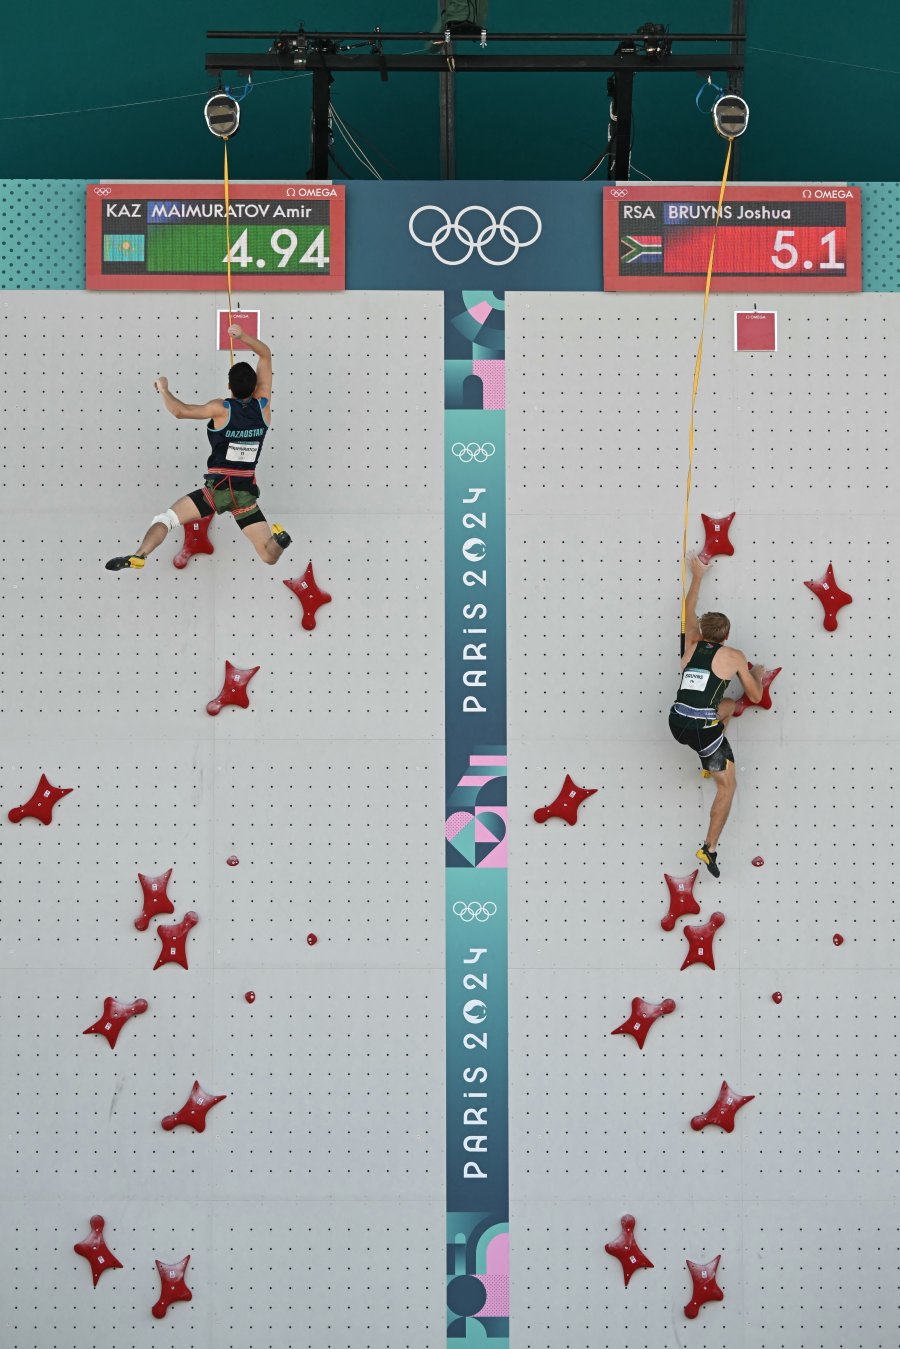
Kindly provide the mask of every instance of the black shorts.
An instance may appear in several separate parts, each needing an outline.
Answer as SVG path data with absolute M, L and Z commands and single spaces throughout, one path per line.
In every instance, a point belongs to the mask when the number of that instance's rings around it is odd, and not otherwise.
M 734 755 L 720 721 L 710 722 L 680 716 L 673 712 L 669 717 L 669 728 L 674 738 L 681 744 L 688 746 L 696 752 L 700 758 L 702 767 L 711 773 L 725 770 L 727 762 L 734 762 Z
M 259 488 L 255 481 L 244 479 L 232 479 L 228 476 L 206 475 L 203 487 L 188 494 L 203 518 L 222 513 L 231 513 L 242 530 L 253 524 L 265 522 L 265 518 L 257 503 Z

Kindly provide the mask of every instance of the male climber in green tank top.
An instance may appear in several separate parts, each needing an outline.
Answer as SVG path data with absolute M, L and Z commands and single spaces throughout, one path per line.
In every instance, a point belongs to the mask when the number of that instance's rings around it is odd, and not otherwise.
M 755 704 L 762 699 L 761 666 L 750 667 L 743 651 L 723 644 L 730 634 L 730 621 L 723 613 L 709 612 L 698 619 L 696 610 L 702 579 L 709 567 L 692 555 L 689 559 L 692 577 L 685 608 L 685 654 L 681 663 L 681 680 L 669 717 L 669 727 L 676 740 L 694 749 L 699 756 L 704 776 L 711 776 L 717 787 L 706 838 L 696 854 L 715 878 L 720 876 L 716 851 L 718 840 L 729 814 L 736 786 L 734 755 L 724 733 L 736 706 L 734 700 L 723 696 L 732 678 L 738 677 L 748 698 Z

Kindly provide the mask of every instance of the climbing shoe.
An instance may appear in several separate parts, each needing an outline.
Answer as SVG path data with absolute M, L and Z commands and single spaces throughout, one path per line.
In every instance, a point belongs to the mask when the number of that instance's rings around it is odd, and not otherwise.
M 273 523 L 271 527 L 272 531 L 272 535 L 276 542 L 283 550 L 289 547 L 292 541 L 290 536 L 280 524 Z
M 130 556 L 121 556 L 110 559 L 105 565 L 107 570 L 116 571 L 128 568 L 139 569 L 145 566 L 145 558 L 135 555 Z
M 696 851 L 696 857 L 703 862 L 712 876 L 717 879 L 720 877 L 720 872 L 717 862 L 717 853 L 708 849 L 706 842 Z

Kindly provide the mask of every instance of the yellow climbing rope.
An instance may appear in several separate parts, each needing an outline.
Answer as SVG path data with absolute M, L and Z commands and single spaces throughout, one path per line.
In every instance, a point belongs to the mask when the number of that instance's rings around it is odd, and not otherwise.
M 224 191 L 225 213 L 226 251 L 229 327 L 229 342 L 231 362 L 232 367 L 235 362 L 233 338 L 230 331 L 233 321 L 232 272 L 230 227 L 230 201 L 228 151 L 228 138 L 224 137 Z
M 732 153 L 733 139 L 729 138 L 725 164 L 719 194 L 717 211 L 710 248 L 706 279 L 700 335 L 697 348 L 692 389 L 689 443 L 689 461 L 687 477 L 681 569 L 682 594 L 681 617 L 681 654 L 684 655 L 686 618 L 686 563 L 690 497 L 692 481 L 695 440 L 695 413 L 701 367 L 704 335 L 712 278 L 716 241 Z

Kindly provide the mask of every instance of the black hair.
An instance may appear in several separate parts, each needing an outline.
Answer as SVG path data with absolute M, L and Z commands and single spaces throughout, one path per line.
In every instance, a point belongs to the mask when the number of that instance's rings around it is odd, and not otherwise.
M 228 379 L 229 387 L 234 396 L 240 399 L 249 398 L 253 393 L 256 386 L 257 378 L 255 369 L 247 362 L 242 361 L 234 363 L 229 372 Z

